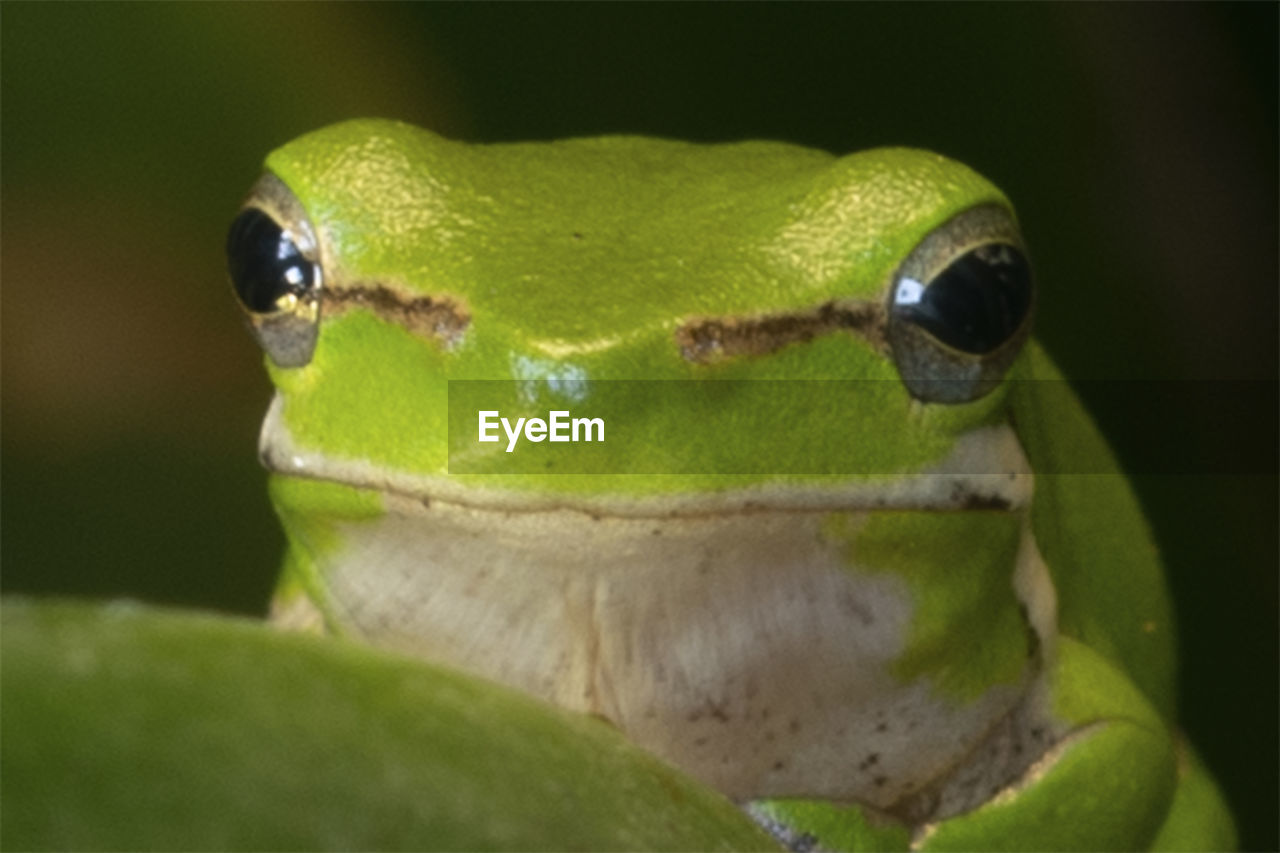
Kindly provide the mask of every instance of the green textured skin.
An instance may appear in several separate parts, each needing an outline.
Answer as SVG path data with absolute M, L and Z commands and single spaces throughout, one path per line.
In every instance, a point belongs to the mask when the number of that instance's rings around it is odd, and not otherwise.
M 1176 784 L 1176 762 L 1173 742 L 1161 718 L 1120 672 L 1088 648 L 1061 637 L 1052 685 L 1055 710 L 1084 729 L 1052 758 L 1050 766 L 1035 774 L 1035 781 L 1006 799 L 999 798 L 960 818 L 942 823 L 926 839 L 922 849 L 947 850 L 999 849 L 1004 850 L 1132 850 L 1148 848 L 1165 818 Z
M 1032 515 L 1037 544 L 1049 567 L 1058 596 L 1059 632 L 1074 638 L 1119 664 L 1168 722 L 1175 719 L 1176 628 L 1159 554 L 1137 499 L 1107 445 L 1053 363 L 1039 346 L 1028 347 L 1011 393 L 1012 421 L 1037 475 Z M 1092 473 L 1040 473 L 1084 470 Z
M 408 293 L 451 298 L 469 314 L 471 325 L 458 347 L 446 348 L 360 310 L 325 317 L 312 363 L 293 370 L 267 366 L 287 400 L 285 418 L 296 443 L 338 458 L 371 460 L 396 471 L 439 476 L 446 473 L 447 379 L 870 379 L 857 392 L 866 399 L 853 422 L 829 423 L 814 417 L 807 447 L 842 447 L 851 471 L 916 471 L 945 454 L 957 433 L 999 415 L 999 394 L 963 406 L 919 408 L 902 386 L 892 363 L 866 341 L 850 334 L 832 334 L 758 358 L 694 365 L 681 356 L 673 335 L 680 324 L 692 319 L 752 317 L 815 308 L 833 299 L 879 299 L 902 256 L 936 225 L 977 204 L 1009 205 L 998 190 L 968 168 L 934 154 L 908 149 L 879 149 L 841 158 L 785 144 L 757 142 L 713 146 L 631 137 L 522 144 L 466 145 L 395 122 L 360 120 L 310 133 L 269 155 L 266 166 L 296 194 L 328 249 L 328 284 L 381 284 Z M 705 476 L 551 477 L 500 475 L 467 480 L 525 492 L 681 492 L 727 488 L 725 479 Z M 789 434 L 749 430 L 754 409 L 743 409 L 722 436 L 725 452 L 789 460 L 803 448 Z M 671 429 L 663 410 L 615 399 L 610 414 L 638 431 Z M 491 445 L 497 471 L 507 458 L 500 443 Z M 707 448 L 686 449 L 696 460 Z
M 1115 686 L 1101 692 L 1111 699 L 1121 694 L 1125 677 L 1142 692 L 1142 701 L 1104 710 L 1089 707 L 1099 690 L 1082 679 L 1073 685 L 1054 685 L 1059 711 L 1081 725 L 1090 720 L 1140 716 L 1145 732 L 1160 735 L 1144 755 L 1150 764 L 1163 765 L 1165 749 L 1177 752 L 1176 793 L 1171 804 L 1162 804 L 1158 835 L 1141 837 L 1133 846 L 1153 849 L 1216 850 L 1235 849 L 1234 821 L 1220 792 L 1189 744 L 1181 744 L 1176 729 L 1176 628 L 1160 555 L 1137 498 L 1106 443 L 1052 361 L 1033 342 L 1015 375 L 1030 381 L 1014 382 L 1010 397 L 1012 421 L 1037 475 L 1032 517 L 1037 543 L 1052 575 L 1058 597 L 1059 633 L 1115 667 Z M 1124 814 L 1111 814 L 1117 840 L 1138 821 L 1135 808 L 1126 823 Z M 1163 802 L 1151 792 L 1164 782 L 1134 791 L 1129 803 Z M 1098 764 L 1126 768 L 1144 766 L 1139 762 L 1113 759 L 1098 747 Z M 1083 799 L 1107 813 L 1108 805 L 1096 794 Z M 1151 715 L 1139 713 L 1144 703 L 1151 703 Z M 1048 394 L 1041 389 L 1046 382 L 1054 389 Z M 1155 729 L 1155 716 L 1163 726 Z M 1090 471 L 1086 473 L 1038 473 Z
M 1151 846 L 1151 850 L 1166 851 L 1227 850 L 1237 849 L 1238 840 L 1234 823 L 1215 781 L 1192 748 L 1184 742 L 1179 743 L 1178 787 L 1166 821 Z
M 611 727 L 595 719 L 571 715 L 490 683 L 347 643 L 279 633 L 260 624 L 125 605 L 7 602 L 3 605 L 2 750 L 3 850 L 243 850 L 772 850 L 771 842 L 728 801 L 631 746 Z
M 905 683 L 927 676 L 938 691 L 961 703 L 974 700 L 995 684 L 1014 683 L 1024 674 L 1026 630 L 1009 577 L 1009 567 L 1015 563 L 1021 531 L 1019 517 L 1009 513 L 982 513 L 881 512 L 872 514 L 850 542 L 850 552 L 870 572 L 891 572 L 903 578 L 909 586 L 916 613 L 911 623 L 911 634 L 893 672 Z
M 788 848 L 801 849 L 818 844 L 822 850 L 852 851 L 904 851 L 909 849 L 911 834 L 908 828 L 890 819 L 871 817 L 856 805 L 843 806 L 834 804 L 794 799 L 777 799 L 753 804 L 752 813 L 783 826 L 796 828 L 794 836 L 786 839 Z
M 377 520 L 386 514 L 381 494 L 373 490 L 354 488 L 342 483 L 274 476 L 269 479 L 269 493 L 288 540 L 284 563 L 275 593 L 276 602 L 295 600 L 301 595 L 320 610 L 327 624 L 337 625 L 342 622 L 334 611 L 323 577 L 311 555 L 330 552 L 341 547 L 341 535 L 334 530 L 334 520 L 340 520 L 346 523 Z

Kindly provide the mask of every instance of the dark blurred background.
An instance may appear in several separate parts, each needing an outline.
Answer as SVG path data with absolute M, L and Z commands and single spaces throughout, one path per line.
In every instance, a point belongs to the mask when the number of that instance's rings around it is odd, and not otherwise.
M 1001 186 L 1017 204 L 1038 270 L 1038 334 L 1073 378 L 1164 383 L 1163 409 L 1127 406 L 1114 381 L 1082 383 L 1081 391 L 1132 470 L 1166 556 L 1180 617 L 1184 723 L 1226 788 L 1249 849 L 1277 849 L 1277 396 L 1277 4 L 1064 5 L 728 4 L 5 4 L 0 29 L 0 199 L 3 220 L 0 551 L 4 592 L 117 597 L 246 613 L 263 613 L 282 547 L 255 457 L 257 425 L 270 395 L 257 348 L 243 329 L 224 276 L 223 233 L 267 151 L 304 132 L 350 116 L 396 116 L 459 138 L 488 141 L 624 132 L 709 140 L 772 137 L 842 152 L 888 143 L 932 148 L 971 165 Z M 1186 456 L 1211 462 L 1186 468 L 1150 462 Z

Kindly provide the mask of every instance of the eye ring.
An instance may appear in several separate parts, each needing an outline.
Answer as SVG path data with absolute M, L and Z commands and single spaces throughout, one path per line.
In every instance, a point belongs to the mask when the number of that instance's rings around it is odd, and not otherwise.
M 238 301 L 257 340 L 274 362 L 280 367 L 301 367 L 311 361 L 318 333 L 324 275 L 313 230 L 300 203 L 283 182 L 268 172 L 256 184 L 229 229 L 226 246 L 229 276 Z
M 912 395 L 925 402 L 957 404 L 977 400 L 997 387 L 1029 336 L 1034 306 L 1034 293 L 1030 265 L 1020 233 L 1009 211 L 997 205 L 981 205 L 960 213 L 928 234 L 907 257 L 894 274 L 888 297 L 888 338 L 900 377 Z

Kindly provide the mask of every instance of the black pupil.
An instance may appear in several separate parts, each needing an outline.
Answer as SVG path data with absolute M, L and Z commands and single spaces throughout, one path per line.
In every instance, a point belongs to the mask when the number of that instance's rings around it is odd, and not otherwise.
M 287 293 L 304 294 L 315 286 L 315 266 L 303 256 L 295 243 L 271 217 L 255 207 L 241 212 L 231 224 L 226 245 L 229 272 L 238 295 L 247 308 L 260 314 L 277 310 L 277 300 Z
M 997 349 L 1018 330 L 1030 310 L 1032 289 L 1029 263 L 1020 250 L 1008 244 L 988 244 L 969 251 L 954 261 L 927 285 L 916 304 L 898 304 L 896 309 L 940 341 L 960 351 L 975 354 L 985 354 Z

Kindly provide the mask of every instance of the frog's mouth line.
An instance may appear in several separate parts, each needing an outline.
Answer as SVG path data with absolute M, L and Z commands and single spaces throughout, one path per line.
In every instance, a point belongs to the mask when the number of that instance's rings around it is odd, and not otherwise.
M 508 512 L 578 511 L 594 517 L 664 518 L 780 511 L 813 512 L 846 511 L 1018 511 L 1030 505 L 1034 477 L 1031 468 L 1013 429 L 1007 425 L 982 426 L 958 437 L 949 456 L 922 472 L 895 477 L 806 480 L 795 478 L 735 487 L 727 476 L 725 488 L 691 494 L 623 492 L 616 490 L 596 495 L 492 486 L 497 477 L 482 485 L 445 474 L 423 474 L 393 470 L 369 459 L 340 459 L 297 445 L 283 419 L 284 398 L 277 392 L 264 419 L 258 451 L 264 467 L 277 475 L 335 483 L 378 492 L 427 506 L 436 501 L 485 510 Z

